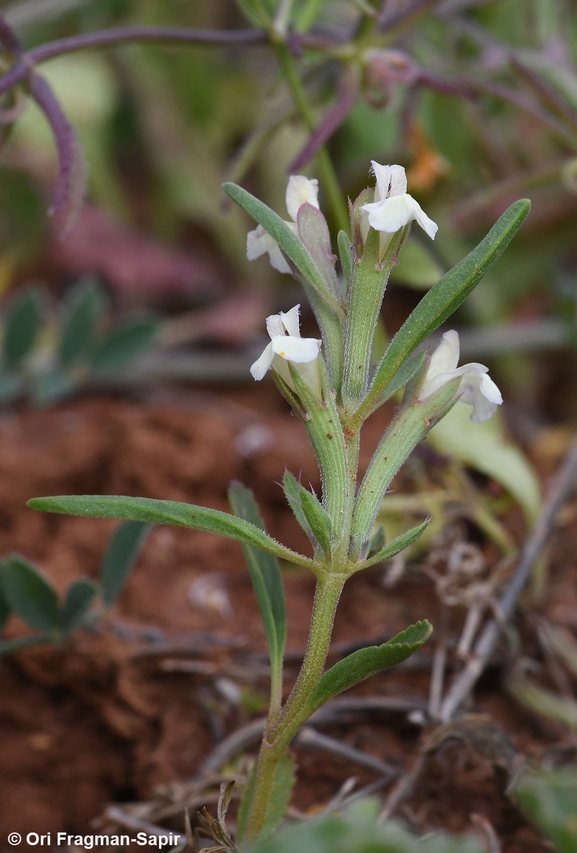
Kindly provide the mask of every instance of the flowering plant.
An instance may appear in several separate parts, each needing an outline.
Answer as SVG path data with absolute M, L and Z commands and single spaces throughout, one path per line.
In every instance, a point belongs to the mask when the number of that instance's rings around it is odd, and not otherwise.
M 301 338 L 297 307 L 266 319 L 270 342 L 250 371 L 260 381 L 268 371 L 306 429 L 321 471 L 322 495 L 306 489 L 288 470 L 281 485 L 291 509 L 311 542 L 312 556 L 297 553 L 268 536 L 251 492 L 239 483 L 232 483 L 229 494 L 232 514 L 183 503 L 128 497 L 81 496 L 35 498 L 29 505 L 38 510 L 178 525 L 217 533 L 241 541 L 265 628 L 271 660 L 271 699 L 261 750 L 240 807 L 237 844 L 267 835 L 282 818 L 292 787 L 293 769 L 288 748 L 297 731 L 322 704 L 370 676 L 406 659 L 426 641 L 432 629 L 428 620 L 416 623 L 382 645 L 360 649 L 325 670 L 335 611 L 345 582 L 355 573 L 393 556 L 415 540 L 426 526 L 426 521 L 388 543 L 373 528 L 383 496 L 401 465 L 434 425 L 459 401 L 472 405 L 472 421 L 487 420 L 501 402 L 501 394 L 481 364 L 458 366 L 459 349 L 457 332 L 448 331 L 433 354 L 416 350 L 454 312 L 508 245 L 529 211 L 529 201 L 518 201 L 505 212 L 477 248 L 445 275 L 422 299 L 390 343 L 378 365 L 371 371 L 373 339 L 388 279 L 414 219 L 433 239 L 438 227 L 407 192 L 404 168 L 373 163 L 377 186 L 364 191 L 351 206 L 351 238 L 342 230 L 337 239 L 346 291 L 339 284 L 328 226 L 317 204 L 317 183 L 301 176 L 291 177 L 287 193 L 288 222 L 236 184 L 225 184 L 225 191 L 259 223 L 248 237 L 249 258 L 268 254 L 274 267 L 299 276 L 318 323 L 320 338 Z M 283 698 L 283 660 L 286 637 L 286 613 L 279 559 L 311 569 L 317 582 L 308 647 L 297 679 L 287 699 Z M 362 480 L 357 486 L 361 427 L 372 412 L 404 388 L 403 399 L 377 447 Z M 237 849 L 220 823 L 218 850 Z

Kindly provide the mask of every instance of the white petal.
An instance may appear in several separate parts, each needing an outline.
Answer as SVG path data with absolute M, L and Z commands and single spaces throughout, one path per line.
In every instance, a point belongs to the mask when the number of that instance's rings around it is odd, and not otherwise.
M 283 335 L 285 331 L 282 316 L 282 314 L 277 314 L 271 315 L 266 318 L 266 326 L 271 341 L 274 337 Z
M 254 379 L 258 381 L 263 379 L 271 365 L 274 357 L 274 352 L 272 343 L 269 343 L 258 360 L 253 363 L 250 369 L 250 372 Z
M 256 229 L 247 233 L 247 256 L 248 260 L 254 260 L 268 252 L 277 245 L 273 238 L 265 230 L 260 224 Z
M 395 233 L 410 222 L 414 217 L 413 200 L 411 196 L 407 194 L 402 194 L 404 195 L 387 198 L 379 202 L 364 205 L 360 208 L 367 211 L 369 215 L 369 223 L 373 229 L 390 233 Z
M 390 196 L 395 196 L 407 193 L 407 180 L 404 167 L 397 165 L 390 165 L 391 175 L 391 181 Z
M 273 268 L 282 273 L 286 273 L 290 274 L 292 272 L 291 268 L 276 241 L 274 247 L 268 251 L 270 263 Z
M 376 180 L 375 195 L 375 203 L 378 203 L 388 197 L 391 180 L 391 166 L 387 165 L 380 165 L 375 161 L 371 161 L 371 170 L 374 175 Z
M 460 352 L 460 347 L 459 336 L 456 330 L 449 330 L 442 335 L 441 341 L 432 354 L 430 364 L 428 370 L 428 374 L 444 373 L 454 370 L 458 364 Z
M 468 372 L 463 378 L 460 388 L 460 401 L 470 404 L 473 408 L 470 418 L 474 423 L 481 423 L 489 419 L 495 412 L 497 408 L 502 402 L 502 396 L 497 386 L 486 373 L 474 372 Z M 469 367 L 478 365 L 467 365 Z
M 272 347 L 275 353 L 288 361 L 296 363 L 303 363 L 312 361 L 318 356 L 321 344 L 321 340 L 288 336 L 287 335 L 275 337 L 272 342 Z
M 298 304 L 286 313 L 280 312 L 280 317 L 285 331 L 291 336 L 298 338 L 300 338 L 300 327 L 299 318 L 300 304 Z M 277 333 L 282 334 L 283 332 Z
M 318 180 L 314 179 L 309 179 L 301 175 L 290 176 L 288 183 L 286 194 L 286 204 L 289 215 L 294 222 L 296 222 L 299 208 L 304 204 L 308 203 L 319 209 L 318 196 Z
M 438 225 L 429 217 L 425 213 L 417 202 L 412 198 L 414 209 L 414 218 L 431 239 L 435 239 L 436 234 L 438 230 Z

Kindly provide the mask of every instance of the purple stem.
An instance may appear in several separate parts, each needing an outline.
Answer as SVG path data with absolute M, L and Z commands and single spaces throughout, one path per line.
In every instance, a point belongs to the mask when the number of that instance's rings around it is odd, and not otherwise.
M 256 29 L 227 31 L 216 30 L 212 31 L 190 28 L 164 27 L 126 27 L 69 37 L 56 40 L 32 49 L 22 56 L 0 79 L 0 96 L 27 79 L 34 65 L 60 55 L 84 49 L 104 47 L 126 42 L 151 41 L 179 43 L 189 43 L 222 46 L 238 44 L 257 44 L 267 42 L 267 37 L 265 33 Z M 0 14 L 0 39 L 3 40 L 4 32 L 9 30 L 16 37 L 12 30 L 7 25 L 4 18 Z
M 358 81 L 349 73 L 339 87 L 336 103 L 329 110 L 311 134 L 310 138 L 287 169 L 291 175 L 300 171 L 317 153 L 343 123 L 354 106 L 358 90 Z
M 74 173 L 78 152 L 78 145 L 74 129 L 68 120 L 51 88 L 45 79 L 38 74 L 32 73 L 29 79 L 29 86 L 30 94 L 44 114 L 54 134 L 58 157 L 58 175 L 54 191 L 51 211 L 56 212 L 66 203 L 70 196 L 74 179 Z
M 19 57 L 23 52 L 23 48 L 20 40 L 17 34 L 7 21 L 4 16 L 0 15 L 0 42 L 8 54 Z

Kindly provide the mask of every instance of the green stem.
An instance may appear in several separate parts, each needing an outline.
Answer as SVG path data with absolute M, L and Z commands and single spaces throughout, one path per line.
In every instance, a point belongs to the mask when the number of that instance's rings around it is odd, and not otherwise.
M 243 841 L 254 840 L 260 835 L 265 824 L 273 785 L 278 765 L 288 746 L 307 718 L 306 703 L 313 689 L 323 672 L 329 648 L 336 609 L 346 578 L 344 574 L 328 572 L 318 579 L 313 608 L 308 646 L 296 683 L 283 709 L 271 726 L 267 725 L 258 759 L 254 791 L 249 820 Z
M 328 194 L 329 201 L 338 230 L 343 230 L 348 233 L 350 229 L 349 219 L 347 210 L 333 165 L 327 150 L 323 147 L 318 152 L 316 157 L 324 190 Z M 295 61 L 290 51 L 284 43 L 278 42 L 275 46 L 277 55 L 294 100 L 302 119 L 308 130 L 312 132 L 315 127 L 314 115 L 298 73 Z

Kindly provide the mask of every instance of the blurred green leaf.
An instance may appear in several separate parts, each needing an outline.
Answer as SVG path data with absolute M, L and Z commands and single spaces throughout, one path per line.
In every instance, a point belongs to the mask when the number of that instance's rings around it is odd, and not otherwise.
M 243 543 L 243 550 L 266 634 L 270 656 L 274 691 L 278 697 L 281 686 L 283 657 L 286 641 L 286 607 L 282 575 L 276 557 L 250 545 Z M 239 482 L 233 481 L 230 485 L 228 495 L 231 508 L 235 515 L 265 532 L 265 528 L 252 492 Z
M 476 838 L 463 836 L 450 836 L 443 832 L 431 833 L 420 839 L 410 833 L 399 824 L 393 821 L 382 822 L 378 820 L 380 805 L 376 799 L 363 799 L 351 805 L 343 812 L 327 814 L 305 821 L 295 826 L 286 826 L 271 838 L 248 845 L 243 853 L 337 853 L 482 853 L 485 848 Z
M 218 534 L 262 549 L 290 562 L 302 565 L 313 565 L 313 561 L 303 555 L 298 554 L 279 544 L 256 526 L 233 515 L 221 511 L 185 503 L 124 496 L 55 496 L 35 498 L 27 502 L 28 506 L 35 510 L 88 517 L 113 518 L 181 526 Z
M 80 626 L 87 612 L 95 598 L 99 588 L 95 582 L 89 579 L 82 578 L 72 583 L 68 588 L 60 615 L 60 627 L 62 635 L 65 638 L 71 634 L 76 628 Z
M 24 381 L 18 376 L 5 372 L 0 372 L 0 403 L 7 404 L 12 402 L 22 395 L 24 391 Z
M 129 575 L 137 560 L 152 526 L 141 521 L 127 521 L 119 526 L 112 536 L 103 561 L 100 577 L 102 596 L 105 606 L 110 606 L 118 597 Z
M 62 322 L 58 351 L 60 362 L 65 366 L 69 366 L 75 362 L 86 357 L 92 348 L 98 327 L 103 315 L 105 304 L 102 288 L 94 281 L 85 281 L 74 289 L 65 308 L 65 312 Z
M 44 644 L 54 642 L 54 636 L 52 632 L 47 633 L 41 633 L 12 638 L 8 640 L 0 641 L 0 655 L 4 655 L 20 649 L 33 646 L 39 644 Z
M 371 676 L 407 659 L 424 644 L 431 634 L 433 629 L 429 621 L 425 620 L 411 626 L 384 644 L 360 649 L 339 662 L 324 673 L 312 691 L 306 703 L 306 710 L 308 716 L 331 699 Z
M 60 618 L 57 593 L 52 585 L 35 565 L 18 555 L 11 555 L 2 563 L 2 583 L 6 599 L 12 610 L 34 629 L 42 631 L 50 631 L 58 626 Z
M 470 411 L 469 407 L 457 404 L 430 432 L 427 439 L 436 450 L 476 470 L 500 483 L 512 496 L 522 508 L 528 526 L 532 525 L 537 517 L 541 506 L 541 498 L 539 482 L 530 463 L 521 450 L 507 439 L 500 414 L 496 413 L 492 418 L 481 424 L 473 424 L 469 419 Z
M 37 288 L 29 288 L 15 298 L 5 316 L 4 323 L 3 356 L 5 366 L 10 369 L 17 368 L 31 351 L 35 343 L 42 324 L 43 306 L 43 293 Z
M 2 580 L 5 563 L 5 561 L 1 561 L 0 564 L 0 632 L 3 630 L 11 613 L 11 607 L 7 598 L 4 592 Z
M 151 319 L 135 319 L 122 321 L 116 324 L 103 341 L 100 342 L 93 352 L 91 359 L 92 371 L 103 373 L 118 370 L 150 346 L 153 342 L 159 327 L 158 322 Z
M 509 685 L 509 690 L 519 702 L 537 714 L 546 717 L 571 729 L 577 730 L 577 701 L 568 697 L 564 697 L 540 686 L 531 679 L 524 677 L 520 677 L 513 680 Z
M 77 384 L 71 377 L 57 369 L 35 373 L 31 376 L 28 383 L 29 396 L 32 404 L 39 407 L 52 405 L 71 394 L 76 389 Z
M 525 773 L 517 782 L 512 794 L 529 817 L 537 826 L 553 843 L 558 853 L 575 853 L 577 836 L 577 766 L 556 768 L 552 770 Z

